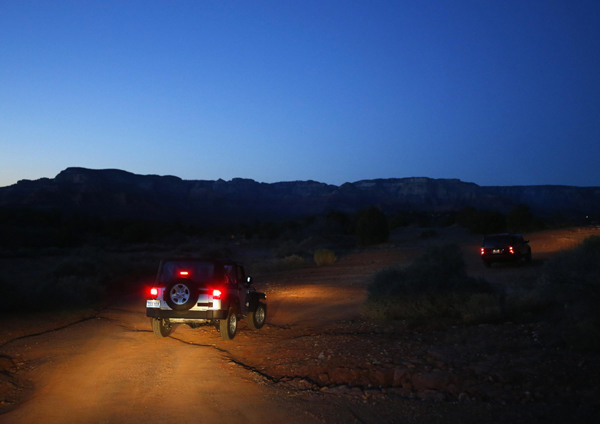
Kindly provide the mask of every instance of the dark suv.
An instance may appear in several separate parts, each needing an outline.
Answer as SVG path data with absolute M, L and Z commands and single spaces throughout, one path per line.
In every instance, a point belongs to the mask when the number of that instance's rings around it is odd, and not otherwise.
M 198 258 L 175 258 L 161 260 L 155 284 L 150 290 L 151 299 L 146 301 L 146 315 L 152 319 L 153 332 L 158 337 L 167 337 L 171 332 L 174 324 L 187 324 L 194 328 L 202 324 L 213 324 L 225 340 L 233 339 L 237 331 L 238 320 L 244 317 L 248 319 L 247 325 L 253 330 L 259 329 L 264 325 L 266 318 L 266 294 L 257 291 L 252 285 L 252 277 L 246 277 L 244 267 L 240 263 L 229 260 L 217 260 Z
M 487 267 L 490 267 L 493 262 L 515 262 L 519 263 L 523 261 L 529 263 L 532 258 L 531 248 L 528 240 L 525 240 L 521 234 L 509 233 L 493 234 L 484 236 L 483 243 L 480 252 L 482 260 Z

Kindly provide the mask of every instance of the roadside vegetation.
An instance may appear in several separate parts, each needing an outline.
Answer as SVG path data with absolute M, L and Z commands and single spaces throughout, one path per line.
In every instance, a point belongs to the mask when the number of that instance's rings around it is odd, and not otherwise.
M 497 319 L 500 314 L 500 300 L 490 283 L 482 279 L 476 279 L 467 275 L 466 267 L 458 246 L 454 245 L 434 246 L 427 250 L 409 266 L 404 268 L 389 268 L 378 273 L 368 288 L 368 298 L 362 309 L 363 314 L 369 318 L 387 320 L 396 320 L 400 319 L 417 320 L 444 318 L 453 318 L 468 322 L 472 321 L 481 322 Z
M 389 237 L 389 228 L 388 221 L 384 213 L 377 207 L 373 206 L 358 213 L 356 221 L 356 236 L 358 244 L 364 247 L 383 243 L 387 241 Z
M 333 264 L 337 259 L 334 251 L 330 249 L 320 248 L 315 251 L 314 256 L 314 261 L 317 266 L 325 266 Z
M 1 313 L 70 309 L 102 304 L 105 298 L 132 292 L 153 281 L 159 259 L 166 256 L 188 256 L 233 257 L 244 262 L 251 273 L 279 272 L 314 266 L 325 266 L 333 264 L 349 252 L 389 242 L 390 231 L 404 227 L 421 228 L 420 239 L 436 238 L 438 233 L 435 229 L 460 224 L 474 232 L 505 231 L 509 229 L 542 228 L 544 222 L 532 215 L 527 207 L 521 205 L 508 215 L 466 208 L 459 212 L 429 213 L 418 211 L 385 211 L 373 206 L 353 214 L 336 211 L 284 221 L 263 221 L 205 226 L 177 221 L 156 222 L 139 219 L 102 219 L 97 217 L 65 215 L 58 211 L 25 209 L 0 209 L 0 289 L 5 293 L 18 292 Z M 539 309 L 548 310 L 547 303 L 538 296 L 540 288 L 501 294 L 490 291 L 487 282 L 470 280 L 456 252 L 442 251 L 417 263 L 411 269 L 390 271 L 378 279 L 369 298 L 373 303 L 366 313 L 376 317 L 445 316 L 480 322 L 518 311 L 532 314 Z M 404 305 L 384 299 L 388 296 L 404 296 L 407 289 L 414 301 Z M 440 275 L 447 275 L 450 268 L 451 283 L 445 285 L 437 281 Z M 417 291 L 405 288 L 415 286 L 414 281 L 428 281 Z M 401 282 L 397 288 L 390 288 L 384 279 Z M 438 259 L 442 262 L 441 268 L 434 265 Z M 591 323 L 579 324 L 587 329 Z M 584 306 L 572 304 L 575 310 Z M 379 296 L 383 301 L 374 301 Z
M 593 236 L 586 239 L 577 248 L 559 253 L 544 264 L 536 281 L 506 290 L 495 288 L 485 280 L 472 278 L 467 275 L 464 262 L 457 246 L 451 245 L 433 247 L 427 250 L 409 266 L 402 268 L 390 268 L 378 272 L 368 287 L 368 297 L 361 310 L 364 317 L 379 320 L 402 320 L 428 322 L 435 325 L 439 318 L 447 318 L 469 323 L 482 323 L 512 321 L 523 322 L 547 321 L 555 324 L 559 338 L 558 344 L 579 351 L 600 351 L 600 279 L 600 236 Z

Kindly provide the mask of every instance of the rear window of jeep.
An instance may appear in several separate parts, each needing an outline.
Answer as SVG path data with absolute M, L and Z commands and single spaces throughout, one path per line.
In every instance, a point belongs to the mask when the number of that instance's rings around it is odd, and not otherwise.
M 215 264 L 211 262 L 185 261 L 170 261 L 163 264 L 160 280 L 162 283 L 167 283 L 179 278 L 188 278 L 195 282 L 204 283 L 212 281 L 215 275 Z

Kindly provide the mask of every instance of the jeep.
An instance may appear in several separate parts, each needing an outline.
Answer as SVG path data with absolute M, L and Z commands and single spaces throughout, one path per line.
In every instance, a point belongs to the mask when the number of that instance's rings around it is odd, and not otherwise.
M 266 295 L 253 287 L 252 277 L 246 277 L 243 265 L 234 261 L 197 258 L 181 258 L 177 259 L 163 259 L 160 263 L 155 285 L 150 288 L 150 298 L 146 302 L 146 316 L 152 318 L 152 328 L 155 335 L 160 338 L 170 336 L 174 324 L 186 324 L 193 328 L 206 324 L 214 325 L 224 340 L 230 340 L 235 337 L 239 320 L 246 317 L 248 327 L 253 330 L 261 329 L 266 319 Z

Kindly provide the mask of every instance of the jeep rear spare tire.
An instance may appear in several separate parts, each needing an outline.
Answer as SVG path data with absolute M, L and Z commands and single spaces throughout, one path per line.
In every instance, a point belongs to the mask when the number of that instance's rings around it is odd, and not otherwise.
M 190 279 L 179 279 L 172 282 L 167 285 L 164 294 L 165 301 L 172 310 L 181 311 L 185 311 L 191 309 L 196 303 L 198 299 L 198 290 L 196 285 Z

